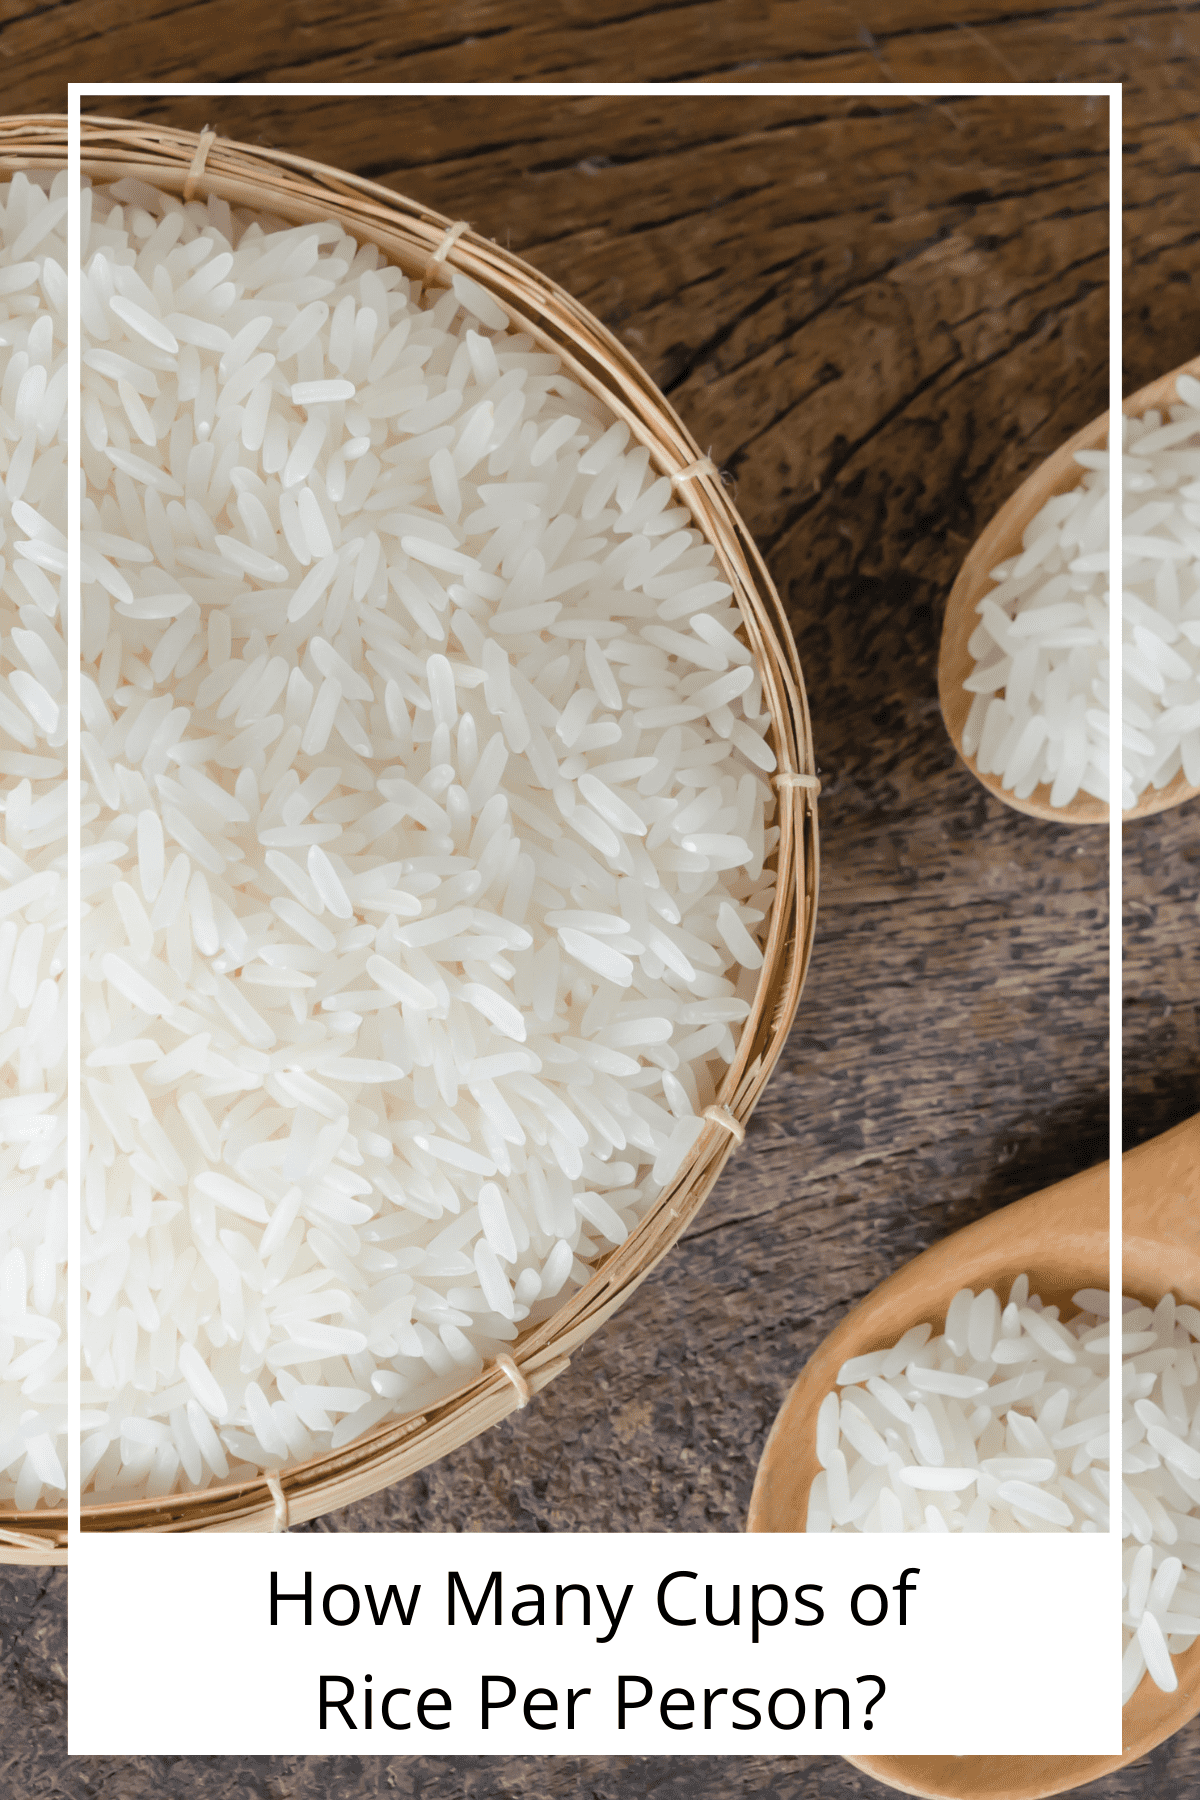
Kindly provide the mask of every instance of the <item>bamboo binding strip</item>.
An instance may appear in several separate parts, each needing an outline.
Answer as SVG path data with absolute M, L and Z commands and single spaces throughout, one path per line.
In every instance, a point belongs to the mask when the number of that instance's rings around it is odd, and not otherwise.
M 180 195 L 189 179 L 196 199 L 212 195 L 292 224 L 333 217 L 358 239 L 376 243 L 418 286 L 445 283 L 460 270 L 492 293 L 518 328 L 560 358 L 573 379 L 597 395 L 648 451 L 655 471 L 672 477 L 739 601 L 771 718 L 770 740 L 777 759 L 777 883 L 758 987 L 737 1048 L 689 1161 L 626 1240 L 595 1265 L 591 1279 L 559 1309 L 429 1412 L 387 1420 L 345 1447 L 283 1470 L 156 1500 L 84 1500 L 84 1530 L 275 1530 L 303 1522 L 379 1491 L 460 1446 L 529 1401 L 568 1365 L 572 1354 L 633 1292 L 688 1227 L 738 1144 L 794 1018 L 811 955 L 818 886 L 817 782 L 810 719 L 800 665 L 783 606 L 754 543 L 727 496 L 718 470 L 622 344 L 554 281 L 474 230 L 379 185 L 285 152 L 214 138 L 201 148 L 200 134 L 94 116 L 82 122 L 82 169 L 97 184 L 129 177 Z M 23 143 L 10 145 L 0 134 L 0 158 L 14 167 L 14 156 L 42 141 L 33 131 Z

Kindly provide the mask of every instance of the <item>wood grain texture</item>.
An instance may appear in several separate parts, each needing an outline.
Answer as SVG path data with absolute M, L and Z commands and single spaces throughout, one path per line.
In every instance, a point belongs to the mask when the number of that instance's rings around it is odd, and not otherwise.
M 1200 801 L 1137 823 L 1126 830 L 1123 863 L 1123 1041 L 1125 1132 L 1127 1144 L 1145 1141 L 1194 1109 L 1200 1089 Z M 1143 386 L 1179 358 L 1200 353 L 1200 286 L 1195 282 L 1197 242 L 1193 215 L 1195 147 L 1200 91 L 1196 73 L 1197 19 L 1180 13 L 1169 38 L 1155 38 L 1161 52 L 1149 60 L 1134 59 L 1132 84 L 1126 95 L 1124 349 L 1126 391 Z M 1200 1782 L 1200 1733 L 1192 1726 L 1192 1760 L 1179 1766 Z M 1155 1755 L 1170 1756 L 1170 1744 Z
M 945 1232 L 1105 1154 L 1104 837 L 1042 825 L 994 803 L 954 760 L 938 717 L 934 676 L 942 602 L 967 545 L 1027 469 L 1105 405 L 1105 128 L 1103 103 L 1085 100 L 692 100 L 667 93 L 647 100 L 183 101 L 97 103 L 287 147 L 406 189 L 530 256 L 624 337 L 739 485 L 738 503 L 766 551 L 800 642 L 822 769 L 823 894 L 816 953 L 798 1024 L 748 1137 L 688 1239 L 533 1408 L 409 1483 L 312 1529 L 740 1529 L 762 1441 L 799 1365 L 854 1300 Z M 21 110 L 62 105 L 65 79 L 180 77 L 475 80 L 501 78 L 1128 79 L 1127 378 L 1133 387 L 1200 343 L 1194 215 L 1197 5 L 995 5 L 746 3 L 673 6 L 369 4 L 343 12 L 325 0 L 210 0 L 167 9 L 160 0 L 18 0 L 0 24 L 0 91 Z M 847 1800 L 884 1790 L 831 1758 L 65 1761 L 52 1776 L 61 1794 L 112 1800 L 474 1795 Z M 1199 835 L 1188 811 L 1145 822 L 1127 844 L 1129 1136 L 1140 1140 L 1196 1109 Z M 1099 1800 L 1184 1794 L 1200 1775 L 1196 1727 L 1089 1791 Z M 0 1724 L 29 1793 L 46 1755 L 0 1689 Z
M 499 80 L 661 80 L 913 81 L 1120 80 L 1141 69 L 1161 70 L 1169 84 L 1184 83 L 1196 18 L 1195 0 L 1137 6 L 1133 0 L 1070 0 L 1049 7 L 1039 0 L 969 0 L 949 8 L 928 0 L 679 0 L 655 7 L 642 0 L 549 0 L 535 8 L 503 0 L 366 0 L 348 9 L 331 0 L 88 0 L 8 0 L 0 49 L 31 86 L 64 91 L 68 80 L 393 80 L 471 82 Z

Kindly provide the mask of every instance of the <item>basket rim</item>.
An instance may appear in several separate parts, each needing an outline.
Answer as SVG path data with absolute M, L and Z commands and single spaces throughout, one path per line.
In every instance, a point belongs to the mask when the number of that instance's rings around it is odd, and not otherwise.
M 738 1129 L 709 1118 L 685 1164 L 621 1244 L 594 1264 L 590 1280 L 550 1316 L 509 1345 L 530 1394 L 567 1368 L 571 1355 L 633 1292 L 689 1226 L 736 1146 L 795 1017 L 811 955 L 818 890 L 819 843 L 812 730 L 800 661 L 784 608 L 761 554 L 712 465 L 665 397 L 620 341 L 560 285 L 513 253 L 468 229 L 455 236 L 434 272 L 446 280 L 459 269 L 494 294 L 519 328 L 559 356 L 571 377 L 592 391 L 647 449 L 658 473 L 675 476 L 696 462 L 709 465 L 688 478 L 684 498 L 734 591 L 762 682 L 778 764 L 776 878 L 762 969 L 752 1008 L 716 1097 Z M 203 134 L 89 113 L 81 121 L 82 167 L 94 180 L 137 179 L 181 193 L 191 173 L 197 198 L 207 193 L 293 221 L 333 216 L 358 237 L 374 241 L 409 274 L 430 281 L 431 260 L 454 223 L 437 211 L 375 182 L 289 152 L 215 136 L 198 159 Z M 269 1530 L 317 1516 L 388 1486 L 525 1404 L 526 1396 L 493 1361 L 424 1413 L 387 1419 L 342 1448 L 253 1476 L 155 1500 L 82 1497 L 83 1530 Z M 39 148 L 65 156 L 65 119 L 37 119 Z M 65 1508 L 38 1515 L 51 1530 L 65 1522 Z M 0 120 L 0 165 L 15 158 Z M 282 1511 L 268 1485 L 268 1478 L 280 1484 Z

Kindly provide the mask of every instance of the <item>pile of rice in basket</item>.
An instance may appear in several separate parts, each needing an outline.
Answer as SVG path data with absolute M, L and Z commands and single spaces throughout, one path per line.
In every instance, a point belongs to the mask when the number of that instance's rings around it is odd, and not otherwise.
M 18 174 L 0 184 L 0 807 L 4 814 L 0 849 L 0 1503 L 23 1511 L 63 1501 L 66 1484 L 66 993 L 65 988 L 67 715 L 65 685 L 67 340 L 66 175 Z
M 124 183 L 83 195 L 83 1050 L 85 1069 L 83 1475 L 98 1496 L 160 1495 L 275 1468 L 341 1446 L 387 1416 L 429 1407 L 562 1303 L 686 1162 L 750 1008 L 773 894 L 774 803 L 763 691 L 732 594 L 671 479 L 656 477 L 645 451 L 469 278 L 427 294 L 333 222 L 294 227 Z

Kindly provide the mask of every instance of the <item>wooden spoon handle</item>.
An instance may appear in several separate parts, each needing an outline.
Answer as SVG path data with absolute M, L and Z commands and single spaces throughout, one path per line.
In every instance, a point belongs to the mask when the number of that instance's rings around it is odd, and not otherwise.
M 1128 1153 L 1123 1162 L 1123 1244 L 1125 1289 L 1148 1301 L 1158 1298 L 1169 1288 L 1193 1304 L 1200 1304 L 1200 1117 L 1199 1113 L 1164 1134 Z

